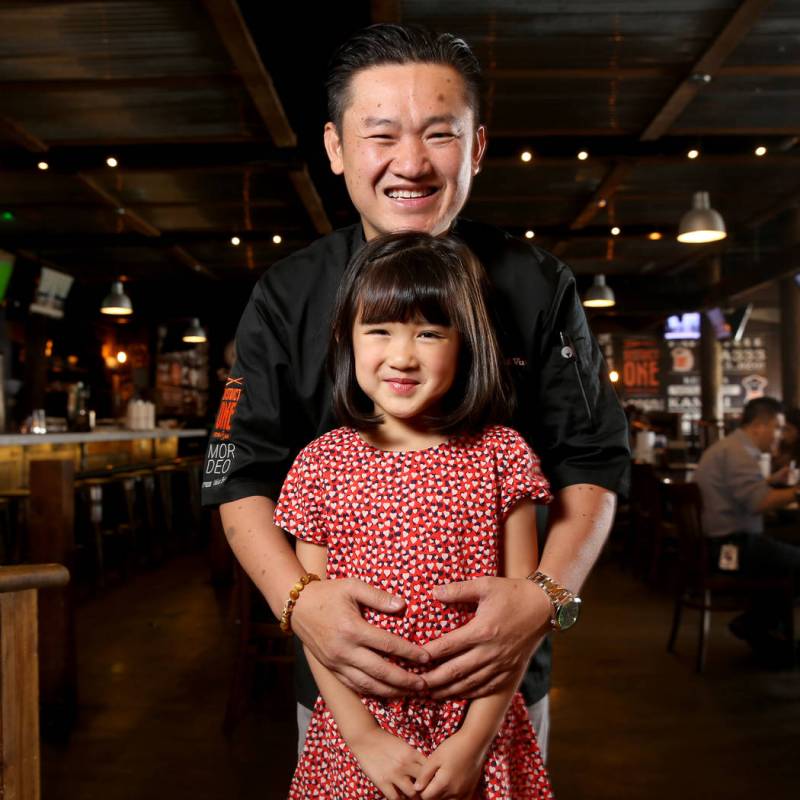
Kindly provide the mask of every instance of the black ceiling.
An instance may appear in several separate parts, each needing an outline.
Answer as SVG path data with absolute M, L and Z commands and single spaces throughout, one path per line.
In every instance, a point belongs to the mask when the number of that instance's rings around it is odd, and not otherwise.
M 473 45 L 486 70 L 483 111 L 490 132 L 490 151 L 465 213 L 521 234 L 534 229 L 537 241 L 565 259 L 584 281 L 597 272 L 607 273 L 630 311 L 648 312 L 744 291 L 798 267 L 798 246 L 785 232 L 800 195 L 800 3 L 793 0 L 570 1 L 353 2 L 334 4 L 276 4 L 247 0 L 73 0 L 69 2 L 6 2 L 0 6 L 0 93 L 0 212 L 0 247 L 74 274 L 79 283 L 99 286 L 118 273 L 139 284 L 186 280 L 199 292 L 217 296 L 231 286 L 247 285 L 275 260 L 354 217 L 340 182 L 328 170 L 321 145 L 325 65 L 332 50 L 347 34 L 374 20 L 417 22 L 461 34 Z M 692 247 L 675 242 L 677 224 L 696 190 L 707 190 L 732 234 L 722 246 Z M 704 267 L 714 253 L 722 258 L 722 285 L 708 287 Z M 761 159 L 753 154 L 757 144 L 769 148 Z M 120 162 L 114 170 L 104 164 L 111 154 Z M 695 161 L 685 157 L 691 147 L 701 152 Z M 528 164 L 519 159 L 525 149 L 534 155 Z

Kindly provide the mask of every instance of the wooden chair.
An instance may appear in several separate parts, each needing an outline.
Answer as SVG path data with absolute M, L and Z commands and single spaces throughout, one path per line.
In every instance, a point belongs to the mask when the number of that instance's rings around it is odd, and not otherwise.
M 665 553 L 670 543 L 675 542 L 677 534 L 674 525 L 665 519 L 662 484 L 651 464 L 632 464 L 630 508 L 631 520 L 631 559 L 634 571 L 640 574 L 653 583 L 657 582 Z
M 710 560 L 710 543 L 702 529 L 702 497 L 698 486 L 693 483 L 664 485 L 664 490 L 675 520 L 679 536 L 679 582 L 676 594 L 672 626 L 667 646 L 668 652 L 673 652 L 684 607 L 700 611 L 696 660 L 696 672 L 702 672 L 705 666 L 712 611 L 742 611 L 748 608 L 751 594 L 760 590 L 779 592 L 786 597 L 790 641 L 794 642 L 793 617 L 793 585 L 791 579 L 781 576 L 750 578 L 737 572 L 717 572 Z
M 4 567 L 0 568 L 0 797 L 20 800 L 37 800 L 41 797 L 39 750 L 39 668 L 38 663 L 37 592 L 41 589 L 66 585 L 70 575 L 64 567 L 56 564 Z

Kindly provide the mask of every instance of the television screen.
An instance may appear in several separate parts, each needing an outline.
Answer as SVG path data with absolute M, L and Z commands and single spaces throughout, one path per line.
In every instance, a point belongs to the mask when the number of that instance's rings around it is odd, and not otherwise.
M 665 339 L 696 339 L 700 337 L 700 312 L 689 312 L 679 315 L 673 315 L 669 317 L 666 322 L 664 336 Z
M 13 269 L 15 256 L 10 253 L 0 250 L 0 303 L 4 300 Z
M 707 310 L 706 315 L 714 330 L 715 336 L 718 340 L 726 340 L 731 338 L 732 333 L 732 329 L 723 312 L 718 306 Z

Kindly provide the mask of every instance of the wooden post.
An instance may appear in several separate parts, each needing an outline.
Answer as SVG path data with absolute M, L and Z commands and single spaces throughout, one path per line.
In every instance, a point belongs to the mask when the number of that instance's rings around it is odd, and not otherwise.
M 39 722 L 39 678 L 37 652 L 37 588 L 65 585 L 68 579 L 67 570 L 58 565 L 20 566 L 0 568 L 0 798 L 11 800 L 40 800 Z
M 780 281 L 780 320 L 781 354 L 782 396 L 785 407 L 800 407 L 800 287 L 792 277 Z
M 723 417 L 722 390 L 722 347 L 706 314 L 701 313 L 700 367 L 701 393 L 701 418 L 706 423 L 707 440 L 703 446 L 707 446 L 716 441 L 719 424 Z M 721 265 L 719 256 L 714 256 L 708 266 L 708 285 L 717 285 L 721 277 Z
M 40 645 L 39 650 L 41 705 L 44 724 L 59 734 L 65 733 L 73 725 L 77 711 L 77 663 L 75 643 L 74 602 L 71 586 L 46 593 L 39 601 L 39 615 Z M 28 549 L 30 562 L 56 562 L 71 567 L 74 549 L 74 464 L 67 460 L 43 460 L 30 462 L 29 484 L 30 488 L 28 539 Z

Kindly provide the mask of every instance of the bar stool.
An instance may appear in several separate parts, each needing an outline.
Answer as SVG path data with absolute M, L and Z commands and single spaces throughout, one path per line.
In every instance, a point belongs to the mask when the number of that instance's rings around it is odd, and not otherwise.
M 157 490 L 157 495 L 159 499 L 160 527 L 164 534 L 164 542 L 168 549 L 176 550 L 175 513 L 173 498 L 174 486 L 174 478 L 178 468 L 173 463 L 157 465 L 154 470 Z

